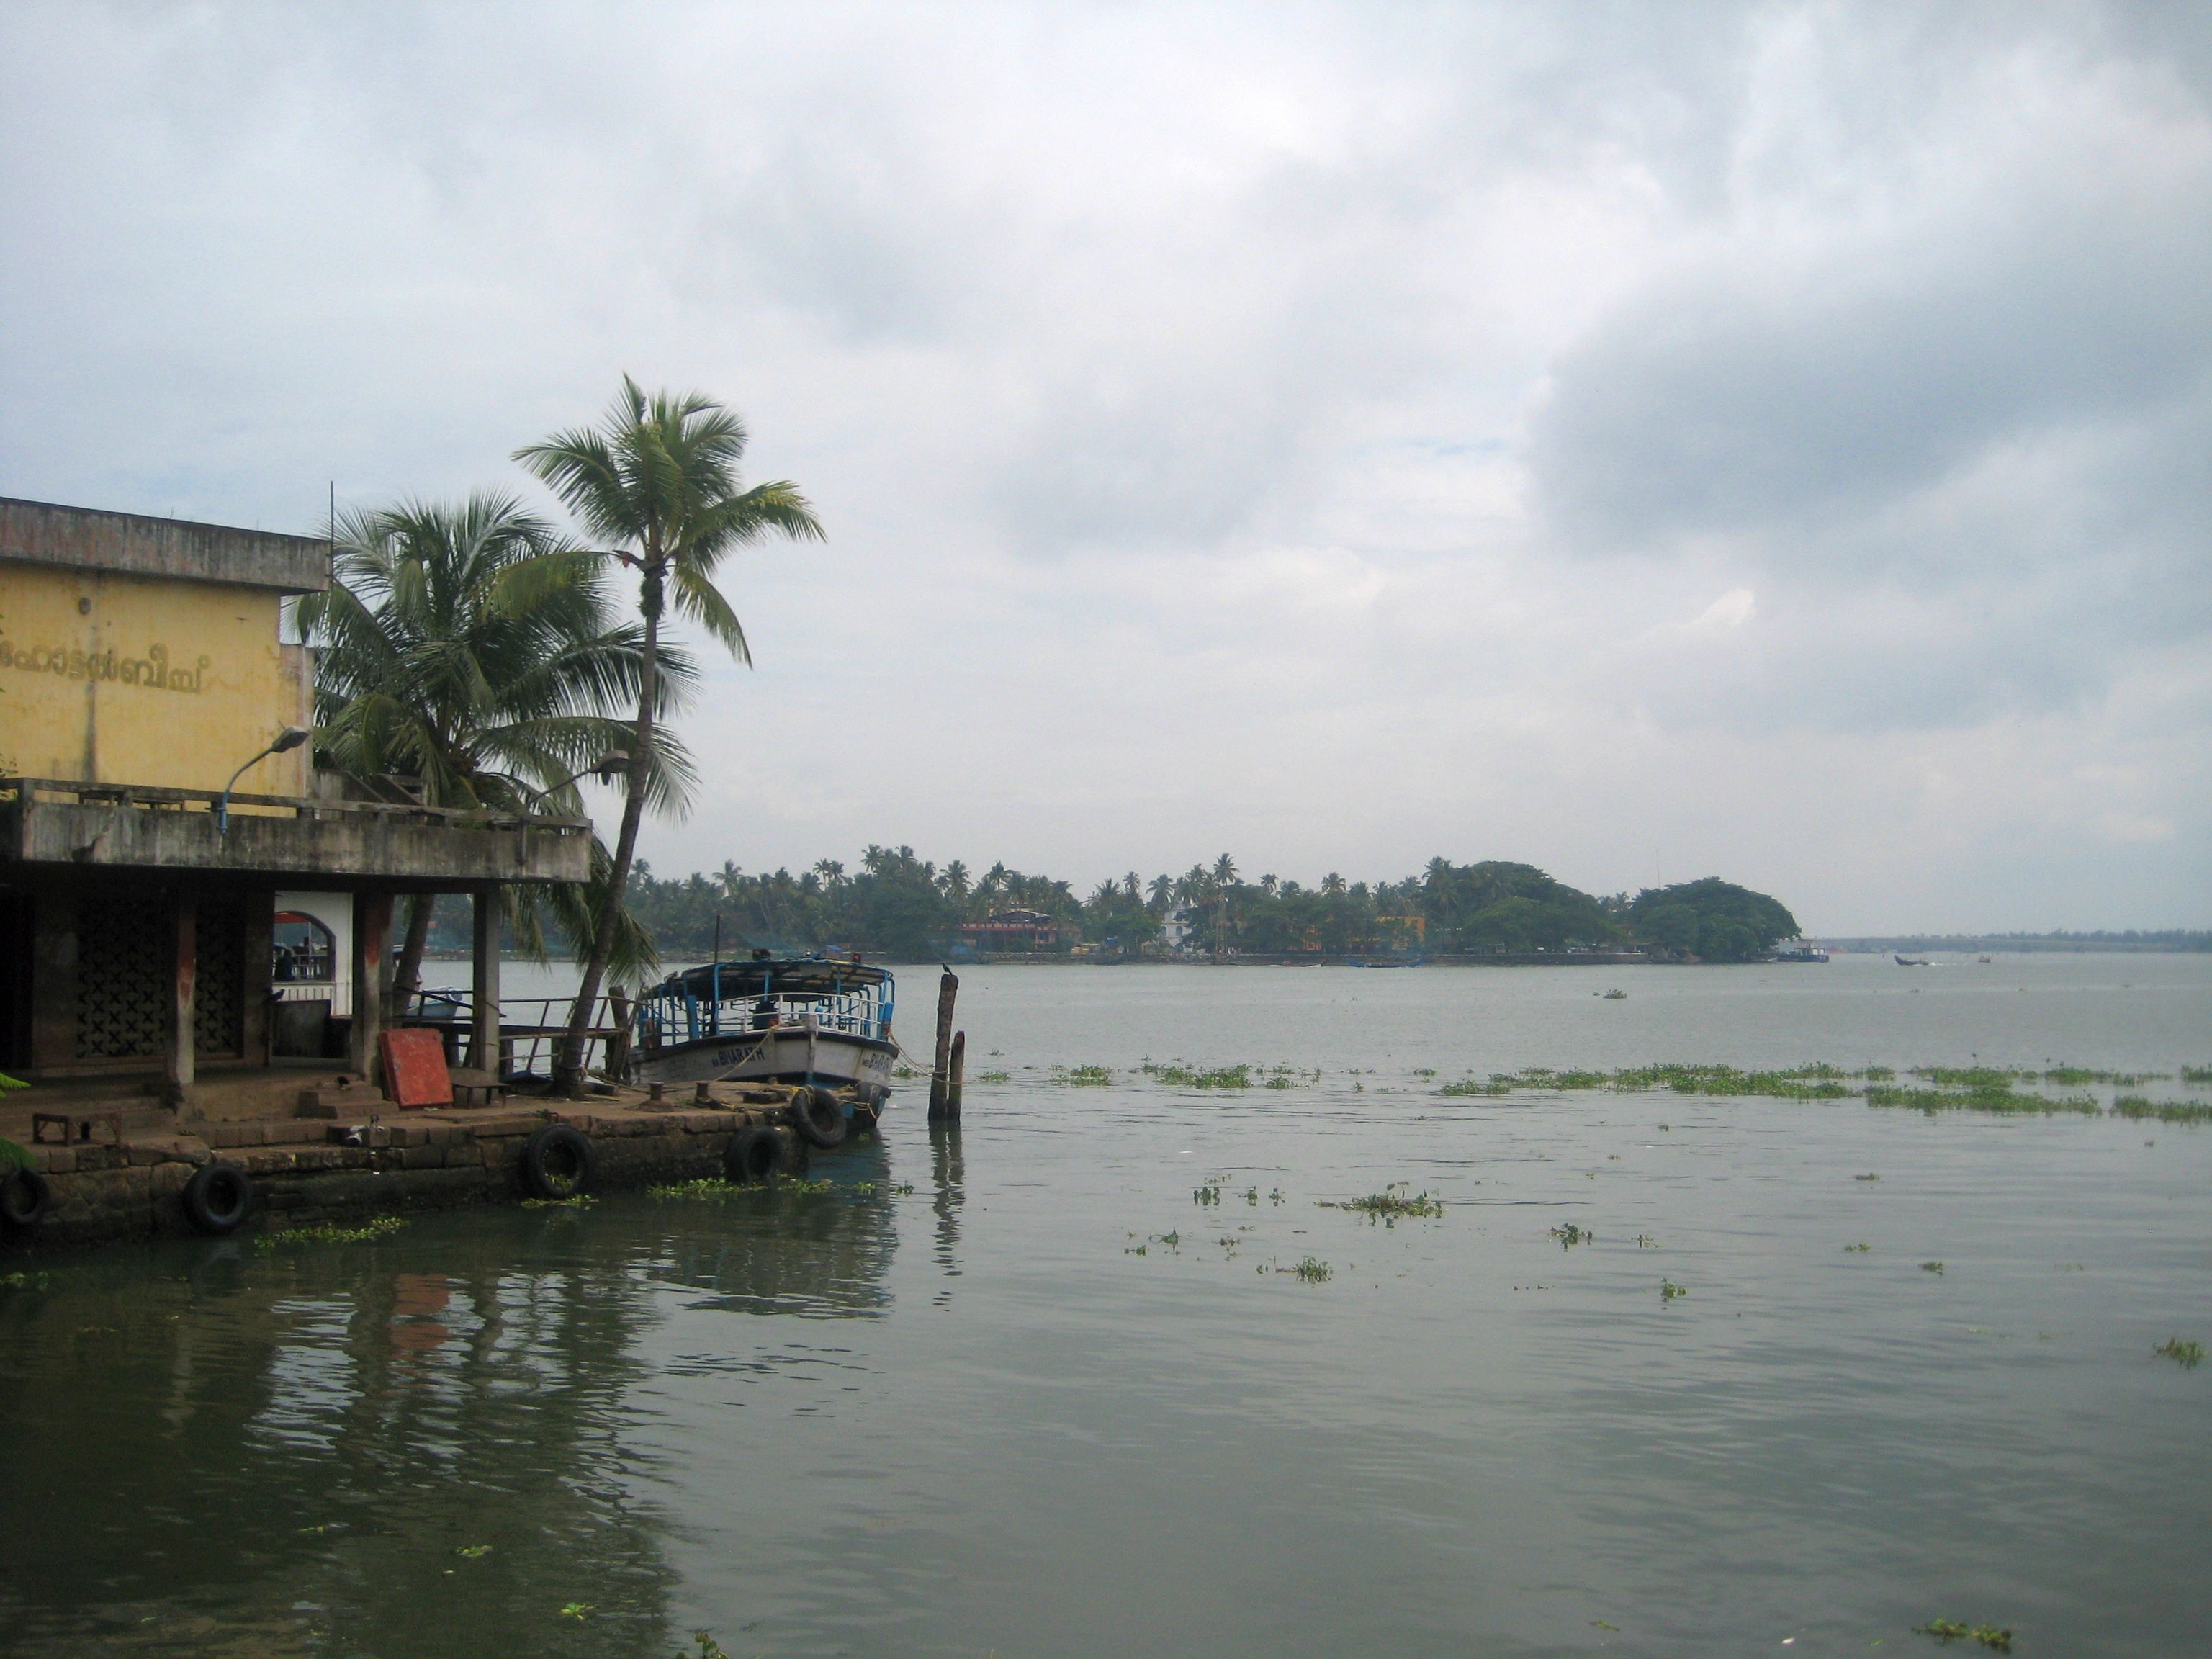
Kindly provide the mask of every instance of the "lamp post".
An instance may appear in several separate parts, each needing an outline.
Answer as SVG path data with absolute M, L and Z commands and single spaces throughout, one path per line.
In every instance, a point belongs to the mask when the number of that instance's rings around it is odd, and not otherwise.
M 231 794 L 239 778 L 247 770 L 264 758 L 297 748 L 308 740 L 310 733 L 305 727 L 286 726 L 269 745 L 243 763 L 234 772 L 218 799 L 215 814 L 218 836 L 227 835 L 228 808 Z

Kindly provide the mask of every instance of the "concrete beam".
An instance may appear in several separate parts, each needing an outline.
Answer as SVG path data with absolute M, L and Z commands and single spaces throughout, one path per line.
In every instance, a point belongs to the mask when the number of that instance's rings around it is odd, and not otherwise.
M 331 581 L 331 547 L 322 539 L 0 497 L 0 560 L 255 586 L 292 593 L 324 591 Z
M 411 822 L 399 815 L 341 812 L 310 818 L 233 812 L 227 834 L 219 834 L 210 812 L 33 799 L 0 801 L 0 862 L 228 872 L 280 877 L 297 885 L 321 878 L 374 878 L 418 890 L 457 890 L 477 883 L 582 883 L 589 877 L 589 836 L 578 828 L 472 828 L 447 823 Z

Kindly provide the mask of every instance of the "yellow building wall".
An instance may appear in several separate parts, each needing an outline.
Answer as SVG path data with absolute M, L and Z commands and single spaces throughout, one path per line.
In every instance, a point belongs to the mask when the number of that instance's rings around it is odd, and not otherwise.
M 0 562 L 0 774 L 219 791 L 236 768 L 289 725 L 312 725 L 305 651 L 279 642 L 279 594 L 252 587 Z M 307 793 L 309 753 L 306 746 L 264 759 L 238 781 L 240 793 L 295 795 Z

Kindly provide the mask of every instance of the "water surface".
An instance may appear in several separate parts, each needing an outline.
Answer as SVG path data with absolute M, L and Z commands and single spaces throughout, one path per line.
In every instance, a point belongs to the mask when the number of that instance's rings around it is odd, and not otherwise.
M 2056 1062 L 2161 1072 L 2212 1060 L 2212 961 L 2085 956 L 1711 970 L 980 969 L 964 973 L 961 1012 L 977 1073 L 961 1133 L 932 1138 L 911 1098 L 877 1142 L 817 1163 L 831 1191 L 691 1205 L 617 1195 L 592 1208 L 424 1217 L 380 1243 L 264 1252 L 244 1238 L 47 1259 L 47 1285 L 0 1292 L 0 1426 L 11 1452 L 0 1517 L 0 1647 L 21 1654 L 665 1655 L 703 1627 L 731 1654 L 1660 1654 L 1918 1650 L 1931 1617 L 2010 1626 L 2021 1656 L 2198 1652 L 2212 1619 L 2212 1378 L 2153 1353 L 2169 1336 L 2212 1340 L 2212 1129 L 2082 1117 L 1994 1118 L 1656 1093 L 1445 1098 L 1442 1080 L 1532 1065 Z M 1133 1069 L 1146 1059 L 1301 1067 L 1295 1087 L 1214 1092 L 1165 1088 Z M 1403 1182 L 1443 1198 L 1443 1216 L 1382 1228 L 1320 1203 Z M 1111 1087 L 1057 1085 L 1053 1065 L 1109 1066 Z M 906 1024 L 918 1032 L 934 975 L 908 972 Z

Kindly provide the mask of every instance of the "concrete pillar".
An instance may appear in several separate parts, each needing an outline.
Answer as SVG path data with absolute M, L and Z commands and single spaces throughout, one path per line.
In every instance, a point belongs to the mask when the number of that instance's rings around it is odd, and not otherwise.
M 66 1066 L 78 1058 L 76 1048 L 78 974 L 78 906 L 74 891 L 47 889 L 35 893 L 32 943 L 30 1065 L 34 1071 Z
M 188 890 L 172 896 L 173 935 L 174 945 L 172 1022 L 164 1068 L 171 1105 L 181 1105 L 196 1080 L 196 1049 L 197 896 Z
M 472 1026 L 468 1065 L 496 1075 L 500 1075 L 501 920 L 497 888 L 485 884 L 472 891 Z
M 243 1012 L 240 1055 L 250 1063 L 268 1065 L 272 1058 L 272 1010 L 271 987 L 273 943 L 274 889 L 257 889 L 240 899 L 243 981 Z
M 392 896 L 387 890 L 357 890 L 353 896 L 353 1008 L 349 1054 L 350 1067 L 358 1075 L 372 1082 L 381 1080 L 377 1043 L 384 1026 L 386 944 L 392 910 Z

